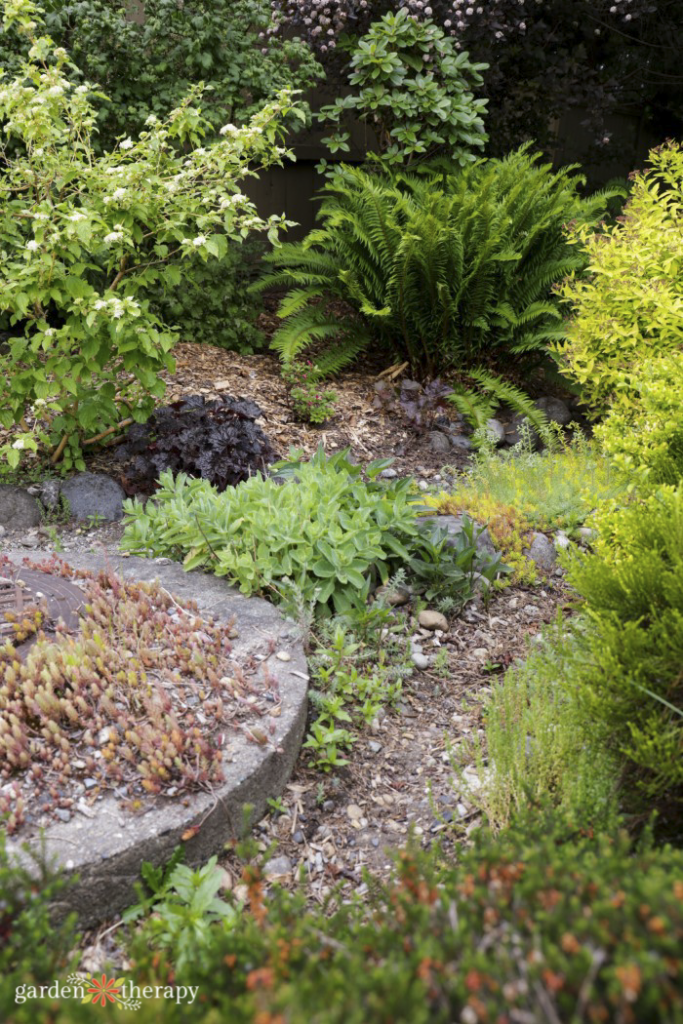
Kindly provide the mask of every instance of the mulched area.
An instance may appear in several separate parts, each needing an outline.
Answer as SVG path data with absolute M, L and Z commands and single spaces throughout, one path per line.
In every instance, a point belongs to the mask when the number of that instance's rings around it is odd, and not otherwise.
M 328 774 L 310 767 L 305 749 L 281 801 L 283 813 L 272 812 L 254 829 L 262 850 L 271 857 L 270 879 L 291 886 L 302 870 L 310 899 L 320 903 L 332 888 L 342 883 L 344 892 L 364 894 L 363 868 L 385 877 L 392 866 L 389 851 L 406 843 L 410 834 L 424 846 L 441 836 L 449 841 L 464 837 L 480 815 L 474 800 L 465 792 L 457 772 L 476 784 L 469 746 L 482 727 L 482 704 L 498 672 L 523 653 L 544 622 L 553 620 L 566 595 L 560 573 L 537 587 L 509 587 L 495 595 L 487 608 L 478 599 L 459 617 L 450 619 L 448 633 L 421 635 L 414 619 L 406 618 L 406 643 L 416 635 L 427 653 L 438 648 L 447 653 L 440 667 L 417 671 L 405 684 L 399 708 L 360 732 L 347 766 Z M 386 367 L 369 363 L 360 370 L 342 372 L 332 385 L 339 396 L 333 419 L 318 429 L 295 422 L 279 372 L 279 361 L 272 355 L 242 356 L 205 345 L 181 344 L 176 348 L 177 370 L 168 380 L 168 401 L 193 393 L 212 398 L 225 394 L 254 399 L 263 410 L 263 426 L 280 458 L 293 447 L 311 456 L 321 443 L 328 454 L 348 447 L 357 463 L 392 456 L 397 474 L 422 477 L 424 486 L 439 486 L 467 463 L 467 452 L 455 449 L 446 456 L 432 450 L 428 436 L 412 436 L 402 422 L 371 409 L 374 382 Z M 58 524 L 21 537 L 28 547 L 52 548 L 56 536 L 66 549 L 115 548 L 122 531 L 119 523 L 89 530 L 72 524 Z M 123 966 L 113 923 L 85 936 L 85 970 L 97 970 L 113 955 Z M 225 885 L 240 894 L 241 867 L 229 850 L 222 859 Z M 88 470 L 119 476 L 110 451 L 102 450 L 89 459 Z

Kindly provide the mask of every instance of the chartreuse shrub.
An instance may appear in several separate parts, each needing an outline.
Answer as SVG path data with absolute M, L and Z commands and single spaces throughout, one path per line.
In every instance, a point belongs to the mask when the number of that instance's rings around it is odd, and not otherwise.
M 458 49 L 454 41 L 430 20 L 420 21 L 411 17 L 405 8 L 395 13 L 389 13 L 371 25 L 366 35 L 357 40 L 351 54 L 348 79 L 350 90 L 333 104 L 323 107 L 318 117 L 338 128 L 325 141 L 332 153 L 349 152 L 350 133 L 343 128 L 345 121 L 359 120 L 370 125 L 376 136 L 381 164 L 386 166 L 407 165 L 441 155 L 451 164 L 464 165 L 474 161 L 485 145 L 484 117 L 488 101 L 473 94 L 483 83 L 480 71 L 487 69 L 488 65 L 472 63 L 467 53 Z
M 667 355 L 680 355 L 683 338 L 683 236 L 683 150 L 679 143 L 670 142 L 650 153 L 648 170 L 633 175 L 632 191 L 619 222 L 594 234 L 587 226 L 576 227 L 572 242 L 584 250 L 588 261 L 588 276 L 572 276 L 559 288 L 571 311 L 566 327 L 567 340 L 559 349 L 569 375 L 581 386 L 584 396 L 598 414 L 607 412 L 614 403 L 623 408 L 630 403 L 635 421 L 641 411 L 637 382 L 647 360 Z
M 598 535 L 593 554 L 574 554 L 569 563 L 568 580 L 585 601 L 585 630 L 577 636 L 578 653 L 571 683 L 586 712 L 600 732 L 603 744 L 623 760 L 627 782 L 623 796 L 631 805 L 648 807 L 654 801 L 666 808 L 667 815 L 679 821 L 683 794 L 683 602 L 683 488 L 666 487 L 626 508 L 605 508 L 594 517 Z
M 550 292 L 553 284 L 584 264 L 583 255 L 564 238 L 563 225 L 572 218 L 593 223 L 604 210 L 607 192 L 583 200 L 578 193 L 584 180 L 571 167 L 554 172 L 523 148 L 502 160 L 484 160 L 446 175 L 372 175 L 362 169 L 342 166 L 322 189 L 321 225 L 301 242 L 279 245 L 265 260 L 273 270 L 254 286 L 258 292 L 276 286 L 290 289 L 278 312 L 283 321 L 272 342 L 286 366 L 314 344 L 326 343 L 316 362 L 327 373 L 349 362 L 372 341 L 379 341 L 391 358 L 408 361 L 414 374 L 423 379 L 449 367 L 474 368 L 481 362 L 504 366 L 512 359 L 544 352 L 549 339 L 562 335 L 560 315 Z M 343 320 L 326 309 L 329 299 L 343 299 L 356 313 Z
M 194 263 L 225 256 L 229 239 L 245 239 L 254 231 L 268 231 L 273 239 L 283 218 L 261 219 L 238 185 L 253 169 L 282 159 L 282 118 L 298 110 L 285 92 L 241 129 L 227 124 L 220 140 L 208 148 L 199 145 L 207 125 L 198 106 L 200 90 L 195 90 L 162 121 L 153 115 L 138 139 L 123 138 L 115 149 L 98 156 L 93 148 L 99 97 L 85 84 L 76 87 L 68 75 L 72 69 L 67 53 L 46 36 L 37 36 L 38 8 L 29 0 L 4 0 L 4 25 L 24 34 L 31 49 L 14 76 L 0 78 L 0 120 L 8 145 L 0 188 L 0 228 L 3 252 L 0 286 L 0 328 L 9 335 L 0 355 L 3 388 L 0 423 L 14 433 L 12 442 L 0 449 L 4 465 L 17 466 L 22 448 L 50 448 L 53 461 L 82 468 L 81 442 L 116 427 L 124 419 L 145 420 L 164 390 L 160 372 L 173 366 L 170 352 L 178 335 L 153 312 L 151 301 L 161 282 L 177 288 Z
M 592 236 L 585 228 L 577 232 L 574 240 L 583 244 L 588 255 L 590 275 L 581 279 L 570 278 L 560 289 L 572 310 L 561 352 L 570 376 L 579 383 L 596 412 L 606 415 L 594 432 L 605 453 L 642 488 L 683 479 L 683 244 L 683 148 L 671 141 L 650 154 L 650 169 L 634 175 L 633 191 L 619 224 Z
M 608 415 L 595 429 L 595 436 L 616 467 L 642 488 L 661 483 L 675 483 L 683 479 L 683 333 L 680 348 L 668 354 L 644 359 L 636 366 L 621 375 L 619 386 Z
M 348 462 L 346 450 L 327 459 L 321 447 L 311 461 L 274 464 L 280 481 L 259 474 L 220 493 L 205 480 L 191 480 L 184 474 L 161 473 L 159 490 L 146 506 L 129 500 L 125 506 L 127 520 L 122 545 L 129 552 L 183 558 L 187 570 L 204 566 L 236 583 L 244 594 L 258 593 L 274 599 L 293 598 L 323 614 L 331 608 L 339 614 L 365 603 L 374 583 L 385 583 L 393 571 L 430 543 L 417 528 L 411 503 L 412 483 L 409 479 L 386 483 L 376 479 L 388 462 L 381 459 L 365 467 L 369 482 L 363 481 L 361 467 Z M 461 605 L 472 595 L 477 572 L 496 574 L 499 560 L 476 557 L 474 539 L 461 565 L 453 554 L 454 572 L 448 588 L 459 596 Z M 435 566 L 442 579 L 445 569 Z M 441 542 L 444 558 L 450 554 Z

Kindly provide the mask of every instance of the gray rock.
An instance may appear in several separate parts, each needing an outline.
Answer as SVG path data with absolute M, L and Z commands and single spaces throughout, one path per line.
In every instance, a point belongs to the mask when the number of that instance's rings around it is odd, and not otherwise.
M 513 446 L 519 443 L 522 439 L 521 424 L 528 424 L 528 418 L 519 413 L 515 413 L 506 426 L 505 433 L 505 440 L 508 445 Z M 537 431 L 529 425 L 529 438 L 532 449 L 537 449 L 540 445 L 540 438 Z
M 382 749 L 382 744 L 376 741 L 372 740 L 368 742 L 368 747 L 370 751 L 374 754 L 379 753 Z
M 460 450 L 469 451 L 472 449 L 472 443 L 470 439 L 461 434 L 455 434 L 450 437 L 452 447 Z
M 531 546 L 523 553 L 540 568 L 547 571 L 554 569 L 557 561 L 557 552 L 555 547 L 551 541 L 542 533 L 537 532 L 533 534 Z
M 267 879 L 286 875 L 292 872 L 292 861 L 286 856 L 282 855 L 269 859 L 263 866 L 263 873 Z
M 548 420 L 562 426 L 566 426 L 572 421 L 573 417 L 571 412 L 566 403 L 560 399 L 553 397 L 542 397 L 534 402 L 535 407 L 545 414 Z
M 389 479 L 395 479 L 398 475 L 398 471 L 392 468 L 387 468 L 379 474 L 380 478 Z
M 428 668 L 430 664 L 430 659 L 423 654 L 415 652 L 411 655 L 411 659 L 413 663 L 418 669 L 423 670 Z
M 541 617 L 541 613 L 538 607 L 532 604 L 527 604 L 522 610 L 523 615 L 530 620 L 536 620 Z
M 422 479 L 418 481 L 418 486 L 419 490 L 423 491 L 427 491 L 429 486 L 426 480 Z
M 122 518 L 125 493 L 116 481 L 103 474 L 86 473 L 80 473 L 66 481 L 61 488 L 61 498 L 67 501 L 72 515 L 81 520 L 94 516 L 98 516 L 105 520 L 110 521 Z
M 69 822 L 71 819 L 71 813 L 69 810 L 61 808 L 57 808 L 54 813 L 57 818 L 61 821 L 65 823 Z
M 61 488 L 61 481 L 52 478 L 43 481 L 39 493 L 40 501 L 46 509 L 53 509 L 58 505 Z
M 407 604 L 410 600 L 412 593 L 409 587 L 400 586 L 391 590 L 385 585 L 381 585 L 375 592 L 375 597 L 394 607 L 401 606 Z
M 496 442 L 498 444 L 504 444 L 506 440 L 506 434 L 504 425 L 496 418 L 487 420 L 486 426 L 487 432 Z
M 558 530 L 554 536 L 554 545 L 557 550 L 566 550 L 570 545 L 570 539 L 563 530 Z
M 580 527 L 577 531 L 581 544 L 586 545 L 590 545 L 597 536 L 597 531 L 588 527 Z
M 4 526 L 0 526 L 0 538 L 2 538 L 6 533 L 6 529 Z
M 41 516 L 40 507 L 36 499 L 29 494 L 27 490 L 13 485 L 0 485 L 0 525 L 10 530 L 25 530 L 29 528 L 41 526 Z
M 432 431 L 430 435 L 430 446 L 435 453 L 440 454 L 447 454 L 451 449 L 451 440 L 446 434 L 439 431 Z
M 304 835 L 300 830 L 296 830 L 293 835 L 293 841 L 298 844 L 304 844 Z
M 432 610 L 423 610 L 418 617 L 418 622 L 424 629 L 433 630 L 439 629 L 445 632 L 448 631 L 448 622 L 446 618 L 442 613 Z

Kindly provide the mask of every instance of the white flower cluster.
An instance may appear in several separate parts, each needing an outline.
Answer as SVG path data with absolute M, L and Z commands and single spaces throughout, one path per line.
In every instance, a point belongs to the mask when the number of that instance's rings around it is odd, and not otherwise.
M 94 304 L 94 309 L 99 312 L 105 311 L 115 319 L 121 319 L 127 311 L 131 312 L 140 309 L 139 304 L 130 296 L 120 299 L 115 296 L 107 299 L 99 299 Z

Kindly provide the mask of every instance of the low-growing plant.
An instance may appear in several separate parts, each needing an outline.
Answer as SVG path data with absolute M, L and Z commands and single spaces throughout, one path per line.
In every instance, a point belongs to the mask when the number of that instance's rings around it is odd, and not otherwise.
M 5 830 L 0 820 L 0 1016 L 5 1020 L 13 1019 L 17 1024 L 31 1024 L 33 1007 L 17 1009 L 15 994 L 20 985 L 49 985 L 75 967 L 78 955 L 75 951 L 79 936 L 76 930 L 76 918 L 74 913 L 56 922 L 50 906 L 64 891 L 68 884 L 49 862 L 44 847 L 38 850 L 27 847 L 8 849 Z
M 565 635 L 565 624 L 560 621 L 544 632 L 543 643 L 529 653 L 525 660 L 509 668 L 500 682 L 494 682 L 485 706 L 485 750 L 477 741 L 475 757 L 482 785 L 471 797 L 484 808 L 488 820 L 498 828 L 507 828 L 521 810 L 548 799 L 568 811 L 584 825 L 603 828 L 613 822 L 617 804 L 615 797 L 620 771 L 619 760 L 602 745 L 571 684 L 576 654 L 573 638 Z
M 459 532 L 453 540 L 447 530 L 435 528 L 430 520 L 419 544 L 414 545 L 412 557 L 407 562 L 412 574 L 411 583 L 415 592 L 429 602 L 449 601 L 449 607 L 457 612 L 470 600 L 479 587 L 483 587 L 485 597 L 496 579 L 513 572 L 512 568 L 503 564 L 500 553 L 489 555 L 478 550 L 476 541 L 486 527 L 476 527 L 473 520 L 464 514 Z
M 7 144 L 0 188 L 4 258 L 0 290 L 0 327 L 8 336 L 0 351 L 0 372 L 4 383 L 0 422 L 12 435 L 0 449 L 3 467 L 16 468 L 23 450 L 49 450 L 53 463 L 83 469 L 82 440 L 105 437 L 125 419 L 144 421 L 165 389 L 161 373 L 174 367 L 170 352 L 178 335 L 152 311 L 152 297 L 161 281 L 178 288 L 194 262 L 222 257 L 229 241 L 263 230 L 274 240 L 283 217 L 261 219 L 238 185 L 258 167 L 282 161 L 283 116 L 303 114 L 286 92 L 253 117 L 247 128 L 225 125 L 221 138 L 207 148 L 200 144 L 208 125 L 199 108 L 201 89 L 197 88 L 163 120 L 153 115 L 138 138 L 122 138 L 114 149 L 97 156 L 94 146 L 99 94 L 86 84 L 76 86 L 68 74 L 73 70 L 66 51 L 36 32 L 41 13 L 33 0 L 3 0 L 4 26 L 22 31 L 30 51 L 15 77 L 4 75 L 0 81 L 0 118 Z
M 183 605 L 157 584 L 125 582 L 103 571 L 96 579 L 83 572 L 85 591 L 79 633 L 73 636 L 32 605 L 20 613 L 5 612 L 5 620 L 12 625 L 12 636 L 0 649 L 0 777 L 15 785 L 2 793 L 0 812 L 9 812 L 8 831 L 17 831 L 25 821 L 24 786 L 41 793 L 43 814 L 73 805 L 77 795 L 72 783 L 83 777 L 92 779 L 93 796 L 114 787 L 132 809 L 139 809 L 146 794 L 155 795 L 172 787 L 176 793 L 221 780 L 226 730 L 241 730 L 250 741 L 265 745 L 269 736 L 258 728 L 270 686 L 269 679 L 257 680 L 249 666 L 234 665 L 226 625 L 197 616 L 196 606 Z M 33 636 L 36 640 L 22 659 L 16 648 Z M 195 714 L 201 693 L 203 715 Z
M 172 1022 L 226 1016 L 238 1024 L 281 1017 L 292 1024 L 321 1020 L 334 1024 L 378 1024 L 389 1019 L 399 1024 L 442 1024 L 509 1019 L 548 1020 L 570 1024 L 580 1019 L 650 1021 L 654 1024 L 679 1024 L 683 1018 L 678 981 L 683 925 L 681 905 L 683 854 L 669 847 L 654 849 L 647 836 L 636 847 L 623 831 L 585 829 L 576 818 L 541 807 L 521 816 L 508 830 L 495 834 L 479 828 L 455 859 L 438 848 L 423 852 L 414 846 L 397 854 L 395 875 L 387 883 L 370 885 L 366 907 L 360 901 L 339 900 L 320 909 L 307 907 L 304 892 L 276 888 L 264 897 L 262 874 L 252 865 L 243 873 L 252 912 L 245 909 L 234 922 L 215 924 L 183 972 L 173 975 L 181 985 L 197 985 L 205 1000 L 177 1008 L 170 1000 L 164 1014 Z M 152 920 L 133 939 L 131 950 L 138 982 L 165 984 L 173 971 L 174 949 L 158 950 Z M 159 1009 L 143 1005 L 137 1015 L 145 1024 Z
M 418 533 L 410 503 L 411 480 L 377 481 L 379 474 L 389 463 L 380 459 L 366 467 L 367 482 L 362 479 L 362 469 L 348 461 L 346 450 L 327 458 L 321 447 L 310 462 L 277 463 L 271 468 L 279 479 L 256 476 L 220 494 L 206 481 L 163 473 L 154 500 L 144 507 L 138 502 L 125 503 L 126 527 L 122 544 L 127 551 L 183 558 L 186 569 L 204 566 L 236 582 L 243 594 L 261 593 L 276 601 L 296 590 L 305 604 L 311 601 L 317 613 L 343 612 L 366 602 L 373 582 L 386 581 L 395 567 L 409 558 L 408 542 Z
M 235 921 L 241 908 L 227 902 L 217 895 L 224 885 L 224 879 L 217 867 L 217 857 L 213 856 L 202 866 L 195 870 L 182 863 L 182 849 L 177 851 L 165 871 L 145 862 L 140 870 L 150 896 L 139 886 L 142 901 L 124 913 L 123 921 L 130 924 L 145 914 L 147 931 L 155 947 L 160 950 L 172 950 L 175 969 L 182 974 L 194 959 L 210 944 L 212 928 L 218 923 L 226 930 Z
M 379 381 L 374 386 L 375 396 L 372 403 L 372 409 L 398 414 L 416 433 L 424 433 L 434 428 L 436 418 L 448 407 L 447 400 L 453 393 L 452 388 L 436 378 L 423 384 L 405 378 L 401 383 L 399 391 L 387 381 Z
M 626 497 L 626 483 L 597 446 L 577 430 L 568 438 L 557 425 L 551 424 L 542 429 L 543 450 L 535 451 L 529 429 L 523 425 L 521 441 L 509 451 L 499 451 L 492 440 L 482 436 L 478 451 L 466 475 L 458 480 L 457 499 L 478 496 L 515 509 L 529 525 L 542 530 L 562 529 L 570 531 L 583 524 L 588 515 L 603 502 Z
M 325 390 L 321 382 L 321 374 L 310 360 L 303 362 L 295 361 L 282 367 L 282 377 L 286 384 L 295 417 L 301 422 L 319 425 L 323 423 L 332 415 L 337 397 L 335 392 Z
M 146 423 L 132 425 L 116 450 L 117 458 L 123 462 L 128 487 L 135 493 L 151 493 L 156 487 L 160 474 L 166 471 L 176 474 L 180 472 L 207 480 L 220 490 L 244 480 L 259 470 L 263 471 L 275 455 L 270 442 L 256 420 L 263 416 L 262 409 L 251 400 L 223 395 L 218 399 L 208 401 L 198 395 L 189 395 L 165 407 L 156 409 Z

